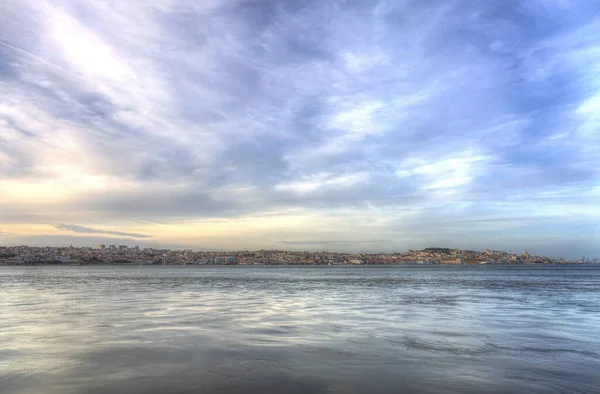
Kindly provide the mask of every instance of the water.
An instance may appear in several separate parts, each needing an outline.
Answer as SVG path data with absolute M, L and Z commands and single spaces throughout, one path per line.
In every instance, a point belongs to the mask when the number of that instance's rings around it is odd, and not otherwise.
M 563 267 L 210 267 L 98 266 L 94 267 L 0 267 L 0 393 L 354 393 L 600 393 L 600 266 Z

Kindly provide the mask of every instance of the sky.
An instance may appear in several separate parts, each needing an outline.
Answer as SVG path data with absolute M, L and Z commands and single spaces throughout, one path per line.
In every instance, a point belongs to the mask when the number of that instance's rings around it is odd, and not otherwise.
M 0 245 L 95 245 L 104 243 L 196 249 L 269 249 L 392 252 L 433 246 L 535 253 L 552 257 L 600 256 L 600 2 L 583 0 L 395 0 L 294 0 L 152 0 L 3 0 L 0 4 Z

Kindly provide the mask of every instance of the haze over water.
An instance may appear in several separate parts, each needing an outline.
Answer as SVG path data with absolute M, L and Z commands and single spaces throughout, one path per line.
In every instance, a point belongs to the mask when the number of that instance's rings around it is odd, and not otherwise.
M 594 393 L 600 385 L 600 266 L 498 267 L 152 267 L 98 267 L 0 267 L 0 390 L 1 394 L 52 393 L 257 393 L 269 392 L 306 393 L 565 393 Z

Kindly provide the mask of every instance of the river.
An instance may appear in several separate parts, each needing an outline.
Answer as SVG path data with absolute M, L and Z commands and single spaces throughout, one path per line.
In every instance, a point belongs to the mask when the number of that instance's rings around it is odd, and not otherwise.
M 0 393 L 218 393 L 554 393 L 600 393 L 600 266 L 583 266 L 490 266 L 458 267 L 446 266 L 394 267 L 130 266 L 0 267 Z

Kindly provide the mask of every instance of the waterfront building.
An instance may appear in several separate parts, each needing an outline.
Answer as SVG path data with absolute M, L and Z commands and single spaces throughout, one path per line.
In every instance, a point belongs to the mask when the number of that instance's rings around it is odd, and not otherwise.
M 455 259 L 444 259 L 440 260 L 440 264 L 465 264 L 465 261 L 461 258 L 457 258 Z

